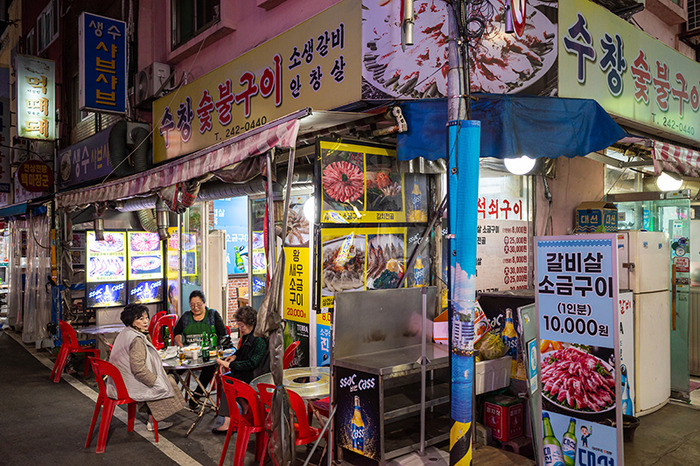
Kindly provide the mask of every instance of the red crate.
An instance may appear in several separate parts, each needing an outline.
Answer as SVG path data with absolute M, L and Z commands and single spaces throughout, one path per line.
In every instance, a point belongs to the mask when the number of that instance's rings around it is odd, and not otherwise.
M 484 424 L 492 429 L 493 438 L 502 442 L 506 442 L 511 439 L 519 437 L 523 435 L 523 400 L 518 398 L 504 395 L 500 395 L 489 399 L 484 404 Z

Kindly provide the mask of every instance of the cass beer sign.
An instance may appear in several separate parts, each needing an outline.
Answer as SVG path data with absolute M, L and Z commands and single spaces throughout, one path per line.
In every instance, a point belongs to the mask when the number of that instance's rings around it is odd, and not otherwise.
M 53 184 L 53 173 L 50 167 L 44 162 L 32 160 L 34 161 L 27 161 L 20 165 L 17 176 L 22 187 L 31 192 L 43 192 L 50 191 Z

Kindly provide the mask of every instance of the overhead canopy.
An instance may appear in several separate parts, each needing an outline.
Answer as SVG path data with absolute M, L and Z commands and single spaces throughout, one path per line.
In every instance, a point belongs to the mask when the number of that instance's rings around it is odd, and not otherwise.
M 663 171 L 672 172 L 683 176 L 700 177 L 700 152 L 666 143 L 657 141 L 653 141 L 652 150 L 652 154 L 654 165 L 654 171 L 657 176 Z
M 605 111 L 598 103 L 593 100 L 530 96 L 520 96 L 485 94 L 472 94 L 478 99 L 472 103 L 472 120 L 481 120 L 481 157 L 505 158 L 522 156 L 555 158 L 562 156 L 570 157 L 581 156 L 603 149 L 628 135 Z M 420 157 L 432 160 L 445 157 L 447 140 L 447 102 L 444 98 L 400 103 L 409 131 L 398 134 L 397 151 L 400 160 L 409 160 Z
M 14 216 L 25 214 L 27 210 L 28 202 L 22 202 L 16 204 L 5 206 L 0 209 L 0 218 L 4 218 Z

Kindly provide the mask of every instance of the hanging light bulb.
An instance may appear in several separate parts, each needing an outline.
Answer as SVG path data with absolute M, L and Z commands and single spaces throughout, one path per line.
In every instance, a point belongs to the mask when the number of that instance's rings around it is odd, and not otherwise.
M 504 158 L 504 164 L 507 170 L 511 173 L 515 175 L 524 175 L 530 172 L 534 168 L 536 161 L 536 159 L 526 156 L 522 156 L 517 158 Z
M 658 177 L 656 181 L 657 187 L 662 191 L 675 191 L 681 188 L 683 181 L 682 179 L 678 179 L 670 175 L 663 171 Z

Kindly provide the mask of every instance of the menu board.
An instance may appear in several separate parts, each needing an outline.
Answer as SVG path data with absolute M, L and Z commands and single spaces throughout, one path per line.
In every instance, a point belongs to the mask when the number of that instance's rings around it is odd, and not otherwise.
M 322 203 L 321 210 L 321 223 L 399 223 L 407 221 L 405 202 L 406 195 L 403 175 L 399 172 L 396 151 L 382 146 L 357 143 L 346 143 L 335 141 L 319 141 L 317 146 L 318 174 L 320 179 Z M 419 209 L 426 204 L 424 197 L 426 194 L 424 185 L 422 193 L 420 182 L 411 185 L 411 194 L 415 191 L 416 200 L 415 204 Z M 413 214 L 411 218 L 423 220 L 422 215 Z
M 198 274 L 197 267 L 196 233 L 188 234 L 182 233 L 183 244 L 181 245 L 182 253 L 182 258 L 183 264 L 182 270 L 184 276 L 193 276 Z
M 125 232 L 104 232 L 104 241 L 98 241 L 96 240 L 94 231 L 87 231 L 87 259 L 86 282 L 91 283 L 114 282 L 121 282 L 125 281 L 127 277 L 126 256 L 126 237 Z
M 129 263 L 128 274 L 129 280 L 161 280 L 163 277 L 163 258 L 161 241 L 157 233 L 153 232 L 133 232 L 129 231 L 128 236 Z
M 417 232 L 414 228 L 402 227 L 361 227 L 356 228 L 328 228 L 321 231 L 321 256 L 320 305 L 321 309 L 333 307 L 335 292 L 386 289 L 397 287 L 402 277 L 408 274 L 403 286 L 419 286 L 427 283 L 426 278 L 430 276 L 429 258 L 427 254 L 418 255 L 410 271 L 405 271 L 405 265 L 415 244 L 411 240 Z
M 542 451 L 546 464 L 623 464 L 622 435 L 622 416 L 618 313 L 617 240 L 615 234 L 591 234 L 585 235 L 535 238 L 536 250 L 536 303 L 539 317 L 540 399 L 543 432 Z
M 126 304 L 126 284 L 122 282 L 120 283 L 87 283 L 86 287 L 87 305 L 88 308 L 104 307 L 125 306 Z

